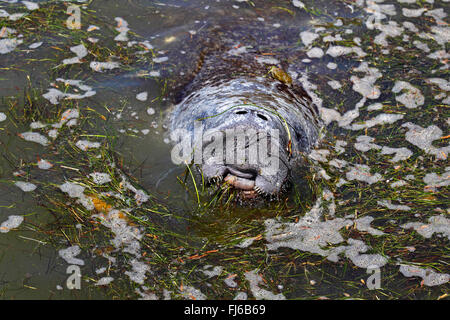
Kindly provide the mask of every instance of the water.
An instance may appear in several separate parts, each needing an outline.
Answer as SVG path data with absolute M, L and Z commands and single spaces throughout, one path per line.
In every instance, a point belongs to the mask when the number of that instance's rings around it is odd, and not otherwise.
M 410 4 L 398 1 L 302 1 L 140 1 L 124 2 L 118 1 L 94 1 L 80 6 L 81 29 L 67 29 L 67 4 L 39 2 L 40 8 L 31 12 L 22 5 L 0 2 L 0 8 L 8 12 L 0 20 L 3 53 L 0 57 L 0 141 L 0 224 L 12 216 L 24 216 L 24 221 L 16 228 L 0 233 L 0 295 L 5 299 L 20 298 L 108 299 L 115 298 L 231 299 L 235 297 L 304 299 L 395 298 L 424 299 L 445 298 L 448 292 L 448 249 L 449 245 L 448 160 L 448 1 L 428 1 Z M 254 207 L 215 202 L 216 193 L 195 186 L 186 167 L 172 165 L 165 129 L 165 116 L 173 109 L 173 97 L 187 84 L 203 54 L 220 46 L 237 49 L 243 47 L 265 53 L 264 57 L 284 56 L 283 67 L 309 91 L 320 109 L 322 119 L 327 125 L 321 145 L 310 156 L 310 168 L 294 172 L 294 185 L 286 199 Z M 68 290 L 68 267 L 74 263 L 61 258 L 60 250 L 80 246 L 78 258 L 82 259 L 80 289 Z M 23 140 L 25 131 L 45 136 L 48 146 Z M 103 172 L 112 181 L 95 184 L 89 174 Z M 30 182 L 38 188 L 25 193 L 13 183 L 19 181 Z M 84 151 L 80 141 L 100 144 Z M 48 170 L 37 165 L 42 158 L 52 164 Z M 110 70 L 91 62 L 112 63 Z M 8 15 L 23 12 L 29 15 L 17 19 Z M 111 276 L 113 282 L 97 287 L 97 281 L 107 281 Z M 380 276 L 380 288 L 370 275 Z M 146 91 L 147 99 L 137 99 L 137 95 Z M 79 115 L 63 112 L 78 109 Z M 38 120 L 45 127 L 36 128 Z

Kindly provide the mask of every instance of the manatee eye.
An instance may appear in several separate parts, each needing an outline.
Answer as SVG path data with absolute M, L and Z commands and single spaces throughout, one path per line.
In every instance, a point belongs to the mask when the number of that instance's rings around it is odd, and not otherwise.
M 261 119 L 265 121 L 268 121 L 268 118 L 264 115 L 258 113 L 257 116 Z
M 241 111 L 236 111 L 235 114 L 243 115 L 248 113 L 246 112 L 248 111 L 243 110 L 239 110 Z

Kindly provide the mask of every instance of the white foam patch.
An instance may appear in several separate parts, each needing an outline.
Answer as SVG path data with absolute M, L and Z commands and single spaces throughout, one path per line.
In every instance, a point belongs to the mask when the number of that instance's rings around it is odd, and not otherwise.
M 427 286 L 435 286 L 444 284 L 450 281 L 450 274 L 444 274 L 438 273 L 433 270 L 428 268 L 426 269 L 415 266 L 401 264 L 399 269 L 402 274 L 406 277 L 419 277 L 423 279 L 423 284 Z
M 402 14 L 406 17 L 418 17 L 422 15 L 427 9 L 426 8 L 412 9 L 406 8 L 402 8 Z
M 112 277 L 103 277 L 99 279 L 95 285 L 98 286 L 104 286 L 109 284 L 115 279 Z
M 359 93 L 364 97 L 371 99 L 377 99 L 381 93 L 379 87 L 375 83 L 378 79 L 382 77 L 381 72 L 375 68 L 369 67 L 367 62 L 362 62 L 359 67 L 355 68 L 354 71 L 367 73 L 362 79 L 356 76 L 352 76 L 350 79 L 353 83 L 353 90 Z
M 382 176 L 379 173 L 371 174 L 369 165 L 356 164 L 347 172 L 346 173 L 346 178 L 349 180 L 356 180 L 368 183 L 368 184 L 372 184 L 378 182 L 382 180 Z
M 433 141 L 440 139 L 444 135 L 441 129 L 434 125 L 430 125 L 428 128 L 423 128 L 410 122 L 405 123 L 401 126 L 409 129 L 405 136 L 406 140 L 410 143 L 416 146 L 428 154 L 434 155 L 437 160 L 446 160 L 449 152 L 450 152 L 450 145 L 444 147 L 438 148 L 432 145 Z
M 426 238 L 431 238 L 434 233 L 439 233 L 446 237 L 450 240 L 450 219 L 449 219 L 443 215 L 433 216 L 428 219 L 428 223 L 426 224 L 418 222 L 412 222 L 401 225 L 402 228 L 407 229 L 413 228 L 417 233 Z
M 6 120 L 7 118 L 6 114 L 5 114 L 1 112 L 0 113 L 0 122 L 2 122 Z
M 91 199 L 87 197 L 84 193 L 85 188 L 82 186 L 75 183 L 67 182 L 65 182 L 65 183 L 59 186 L 60 190 L 65 193 L 66 193 L 72 198 L 78 198 L 77 202 L 81 204 L 88 210 L 93 210 L 95 207 Z
M 360 150 L 358 151 L 366 152 L 372 149 L 381 149 L 381 146 L 380 146 L 376 144 L 372 143 L 375 139 L 373 137 L 365 136 L 358 136 L 356 140 L 357 140 L 357 143 L 354 144 L 355 149 Z
M 424 176 L 423 180 L 426 184 L 425 191 L 436 191 L 437 188 L 449 186 L 450 184 L 450 167 L 447 167 L 445 171 L 442 175 L 439 175 L 433 172 L 434 173 L 428 173 Z
M 92 178 L 92 179 L 94 183 L 102 185 L 108 183 L 112 181 L 109 174 L 105 173 L 95 172 L 88 175 Z
M 28 1 L 21 1 L 26 7 L 27 9 L 31 11 L 39 9 L 39 4 L 34 2 Z
M 59 256 L 65 260 L 68 264 L 73 265 L 78 265 L 82 266 L 85 264 L 84 261 L 75 257 L 81 253 L 81 249 L 78 245 L 74 245 L 65 249 L 62 249 L 58 251 Z
M 408 211 L 412 209 L 408 206 L 404 205 L 396 205 L 391 203 L 391 200 L 384 200 L 380 201 L 377 201 L 377 204 L 381 206 L 385 207 L 391 210 Z
M 6 54 L 11 52 L 15 50 L 18 45 L 23 43 L 23 40 L 14 38 L 9 38 L 5 39 L 0 39 L 0 54 Z
M 396 162 L 405 160 L 409 158 L 413 155 L 412 151 L 404 147 L 398 148 L 393 148 L 385 146 L 384 145 L 381 151 L 381 154 L 385 155 L 396 154 L 393 158 L 388 161 L 392 162 Z
M 353 53 L 357 55 L 359 57 L 365 57 L 367 54 L 359 47 L 354 47 L 334 46 L 330 46 L 326 52 L 326 54 L 327 54 L 333 57 L 336 57 Z
M 43 97 L 48 100 L 53 104 L 57 104 L 63 99 L 67 99 L 71 100 L 72 99 L 76 100 L 85 98 L 90 97 L 96 94 L 96 91 L 92 90 L 91 86 L 84 85 L 81 80 L 76 80 L 57 78 L 56 81 L 62 82 L 68 86 L 74 86 L 83 91 L 83 94 L 75 94 L 63 92 L 57 89 L 53 88 L 48 89 L 47 93 L 43 94 Z M 77 110 L 75 109 L 68 109 L 71 110 Z
M 90 68 L 95 71 L 98 72 L 102 72 L 106 70 L 110 70 L 121 67 L 119 66 L 121 65 L 117 62 L 104 62 L 92 61 L 90 64 Z
M 426 79 L 426 81 L 428 84 L 432 84 L 437 86 L 442 90 L 446 91 L 450 91 L 450 81 L 440 78 L 428 78 L 430 79 Z
M 201 291 L 191 286 L 184 286 L 182 291 L 181 294 L 184 298 L 194 300 L 206 300 L 207 298 Z
M 168 61 L 169 58 L 167 57 L 156 57 L 158 58 L 153 58 L 153 62 L 158 63 L 162 63 Z
M 88 52 L 86 48 L 83 44 L 81 44 L 70 48 L 70 52 L 71 51 L 76 54 L 76 57 L 65 59 L 61 62 L 65 65 L 69 65 L 72 64 L 81 63 L 81 59 L 87 56 Z
M 34 132 L 25 132 L 18 135 L 23 138 L 25 140 L 30 142 L 34 142 L 40 144 L 44 146 L 47 146 L 49 143 L 48 139 L 44 136 L 38 133 Z
M 257 274 L 257 270 L 253 270 L 245 273 L 245 277 L 249 284 L 253 297 L 257 300 L 286 300 L 285 296 L 283 294 L 279 293 L 280 294 L 275 294 L 267 290 L 260 287 L 260 285 L 264 284 L 264 282 L 261 276 Z
M 423 105 L 425 100 L 419 89 L 413 86 L 409 83 L 404 81 L 396 81 L 396 82 L 392 90 L 395 94 L 403 91 L 404 93 L 400 95 L 396 95 L 395 99 L 399 102 L 405 105 L 408 109 L 416 108 L 421 105 Z
M 264 56 L 259 56 L 255 58 L 257 62 L 261 64 L 276 65 L 280 63 L 279 60 L 276 59 L 272 57 Z
M 2 223 L 0 226 L 0 233 L 7 233 L 13 229 L 18 228 L 22 223 L 24 219 L 23 216 L 12 215 L 10 216 L 9 216 L 7 220 L 3 222 Z
M 331 80 L 326 83 L 333 89 L 336 90 L 341 88 L 342 86 L 340 82 L 335 80 Z
M 401 119 L 403 119 L 404 115 L 400 114 L 388 114 L 382 113 L 371 119 L 365 121 L 359 124 L 352 124 L 351 129 L 352 130 L 359 130 L 367 128 L 370 128 L 377 125 L 387 124 L 391 124 Z
M 374 219 L 373 217 L 369 216 L 364 216 L 366 217 L 359 218 L 355 220 L 355 225 L 357 230 L 369 233 L 370 234 L 380 236 L 385 234 L 385 233 L 381 231 L 370 226 L 370 225 Z
M 137 100 L 145 102 L 143 101 L 146 101 L 148 98 L 148 92 L 142 92 L 138 94 L 137 93 L 136 98 Z
M 53 164 L 52 164 L 48 161 L 44 159 L 40 159 L 37 163 L 39 169 L 46 170 L 51 169 L 53 166 Z
M 305 5 L 302 1 L 296 0 L 292 0 L 292 5 L 299 8 L 304 8 L 305 6 Z
M 307 57 L 314 58 L 321 58 L 324 54 L 323 50 L 321 48 L 315 47 L 306 52 L 308 53 L 305 53 L 309 56 Z
M 117 26 L 115 29 L 120 33 L 113 39 L 116 41 L 129 41 L 128 36 L 127 34 L 130 29 L 128 27 L 128 22 L 122 18 L 120 17 L 116 17 L 115 20 L 117 22 Z
M 200 271 L 204 274 L 209 278 L 216 277 L 214 276 L 219 276 L 223 271 L 223 267 L 219 266 L 214 266 L 212 270 L 207 270 L 211 268 L 211 266 L 207 265 Z
M 320 34 L 308 31 L 304 31 L 300 33 L 300 36 L 301 40 L 304 44 L 307 47 L 314 42 L 314 40 L 318 38 Z
M 125 271 L 125 274 L 129 276 L 130 280 L 134 282 L 142 285 L 147 277 L 146 273 L 150 271 L 150 269 L 149 265 L 136 259 L 132 259 L 130 263 L 132 267 L 132 271 Z
M 84 151 L 86 151 L 89 149 L 98 148 L 102 145 L 98 142 L 92 142 L 85 140 L 80 140 L 76 142 L 76 146 L 80 149 Z
M 35 49 L 39 47 L 44 43 L 42 42 L 36 42 L 31 44 L 27 47 L 30 49 Z

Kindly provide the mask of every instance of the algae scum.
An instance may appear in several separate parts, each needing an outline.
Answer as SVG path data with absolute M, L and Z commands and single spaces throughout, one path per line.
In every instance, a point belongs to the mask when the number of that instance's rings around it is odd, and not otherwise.
M 218 299 L 442 299 L 448 296 L 450 226 L 448 192 L 450 180 L 449 148 L 449 52 L 448 1 L 373 0 L 341 1 L 129 1 L 94 1 L 0 1 L 0 278 L 1 298 Z M 293 176 L 299 178 L 286 198 L 262 206 L 242 207 L 219 190 L 208 188 L 194 175 L 193 168 L 172 165 L 163 116 L 171 108 L 173 92 L 187 82 L 205 47 L 226 49 L 233 56 L 256 50 L 263 67 L 281 66 L 294 79 L 300 81 L 313 98 L 326 125 L 321 143 L 308 157 L 309 167 Z

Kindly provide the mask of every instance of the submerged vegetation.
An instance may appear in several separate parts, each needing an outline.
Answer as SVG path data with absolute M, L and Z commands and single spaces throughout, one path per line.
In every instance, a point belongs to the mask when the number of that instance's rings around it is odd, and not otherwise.
M 317 67 L 305 63 L 308 73 L 307 82 L 317 85 L 307 88 L 321 104 L 322 118 L 327 124 L 322 143 L 305 161 L 310 165 L 300 173 L 293 172 L 293 178 L 300 176 L 286 198 L 261 206 L 241 206 L 232 191 L 206 183 L 189 164 L 175 179 L 180 192 L 161 191 L 156 184 L 141 184 L 144 164 L 130 152 L 129 145 L 149 137 L 140 130 L 150 120 L 160 129 L 164 122 L 156 117 L 163 116 L 169 90 L 179 79 L 160 76 L 175 69 L 176 61 L 165 61 L 167 48 L 155 49 L 146 39 L 128 29 L 128 24 L 122 17 L 109 22 L 87 3 L 80 6 L 83 29 L 70 29 L 66 27 L 68 3 L 57 2 L 39 3 L 39 8 L 16 20 L 0 16 L 0 38 L 21 40 L 16 50 L 0 56 L 1 84 L 17 77 L 19 90 L 4 90 L 0 107 L 0 184 L 19 190 L 14 183 L 25 182 L 37 187 L 31 191 L 34 205 L 46 212 L 22 213 L 24 220 L 16 229 L 36 247 L 53 247 L 68 264 L 76 256 L 83 267 L 83 297 L 100 296 L 115 299 L 153 298 L 190 299 L 279 298 L 298 299 L 442 299 L 448 296 L 449 253 L 448 198 L 448 134 L 441 131 L 440 138 L 405 139 L 406 133 L 418 131 L 408 122 L 426 129 L 432 126 L 448 131 L 448 85 L 429 78 L 448 79 L 447 63 L 426 56 L 448 47 L 448 25 L 444 45 L 437 39 L 423 39 L 418 32 L 412 32 L 408 41 L 387 26 L 383 32 L 390 43 L 384 45 L 377 29 L 364 30 L 368 18 L 334 18 L 319 6 L 287 1 L 270 9 L 293 17 L 300 12 L 312 18 L 325 17 L 314 25 L 311 34 L 299 34 L 296 42 L 328 53 Z M 133 116 L 134 96 L 104 84 L 112 77 L 125 75 L 139 79 L 156 89 Z M 375 257 L 385 263 L 381 269 L 381 288 L 369 290 L 367 267 L 354 262 Z M 435 25 L 437 12 L 415 25 L 427 31 Z M 0 202 L 0 224 L 5 220 L 15 205 Z M 290 83 L 292 74 L 270 69 L 274 78 Z M 44 54 L 30 51 L 29 44 L 45 41 Z M 330 57 L 341 59 L 338 70 L 323 66 L 333 62 Z M 331 91 L 328 85 L 329 80 L 338 80 L 343 87 Z M 0 289 L 0 296 L 8 298 L 13 296 L 7 285 Z M 420 2 L 413 5 L 431 12 L 432 3 Z M 258 8 L 258 1 L 239 3 L 239 7 Z M 396 81 L 408 81 L 412 87 L 399 83 L 396 94 L 390 91 Z M 24 10 L 11 5 L 5 8 L 10 15 Z M 356 34 L 350 38 L 341 38 L 346 34 L 342 26 Z M 315 227 L 329 222 L 320 232 L 313 233 Z M 425 228 L 434 228 L 425 238 L 421 232 Z M 426 43 L 428 50 L 424 50 L 415 41 Z M 379 102 L 365 106 L 367 98 Z M 324 42 L 326 36 L 335 37 L 334 41 Z M 71 247 L 72 255 L 60 254 Z M 347 54 L 354 55 L 352 60 L 341 58 Z M 385 8 L 374 12 L 387 15 Z M 37 66 L 42 74 L 32 73 Z M 305 224 L 309 218 L 316 224 Z M 337 48 L 346 54 L 336 54 Z M 414 221 L 420 224 L 404 226 Z M 405 270 L 400 265 L 413 266 Z

